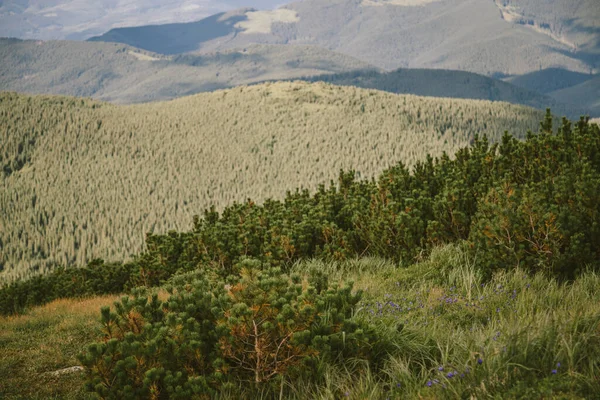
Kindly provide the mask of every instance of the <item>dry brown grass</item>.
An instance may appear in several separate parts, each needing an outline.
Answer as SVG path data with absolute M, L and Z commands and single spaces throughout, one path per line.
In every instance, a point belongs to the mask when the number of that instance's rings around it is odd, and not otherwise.
M 398 95 L 372 90 L 295 82 L 242 87 L 184 98 L 168 102 L 129 106 L 120 106 L 73 98 L 0 94 L 0 136 L 2 164 L 21 158 L 28 160 L 23 168 L 6 177 L 0 176 L 0 262 L 4 267 L 3 278 L 14 279 L 49 270 L 54 265 L 82 265 L 91 259 L 122 260 L 141 251 L 146 233 L 189 229 L 194 215 L 213 205 L 220 209 L 236 200 L 282 198 L 286 191 L 301 187 L 313 190 L 320 184 L 336 179 L 340 169 L 356 169 L 362 178 L 372 177 L 400 161 L 410 165 L 428 154 L 452 153 L 470 142 L 475 134 L 485 134 L 497 141 L 506 130 L 521 136 L 529 129 L 535 130 L 544 114 L 534 109 L 502 103 Z
M 75 356 L 84 349 L 87 344 L 96 341 L 100 334 L 99 309 L 103 306 L 107 306 L 118 300 L 118 296 L 106 296 L 81 300 L 71 299 L 62 299 L 34 309 L 24 315 L 9 317 L 0 317 L 0 346 L 2 353 L 0 360 L 0 398 L 43 399 L 57 398 L 74 399 L 86 398 L 82 390 L 83 378 L 82 373 L 77 373 L 54 376 L 47 373 L 80 364 Z

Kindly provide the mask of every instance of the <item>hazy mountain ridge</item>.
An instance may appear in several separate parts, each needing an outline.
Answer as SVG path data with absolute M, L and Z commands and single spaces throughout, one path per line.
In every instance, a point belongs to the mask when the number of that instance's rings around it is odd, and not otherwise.
M 544 113 L 530 108 L 504 103 L 397 95 L 379 91 L 329 85 L 284 82 L 244 87 L 202 94 L 170 101 L 128 106 L 120 106 L 84 99 L 47 96 L 30 96 L 7 93 L 0 94 L 0 122 L 9 128 L 0 132 L 6 146 L 1 161 L 11 168 L 0 175 L 0 219 L 0 239 L 3 244 L 2 263 L 6 276 L 24 276 L 55 265 L 81 265 L 93 258 L 123 259 L 142 248 L 145 232 L 187 228 L 193 216 L 213 204 L 219 207 L 250 197 L 258 201 L 271 197 L 281 198 L 291 186 L 315 189 L 317 184 L 336 178 L 340 169 L 357 169 L 362 177 L 374 176 L 399 160 L 411 165 L 426 154 L 452 153 L 470 142 L 476 133 L 497 141 L 506 130 L 522 136 L 528 129 L 536 130 Z
M 197 55 L 189 54 L 166 56 L 153 53 L 120 44 L 96 42 L 54 41 L 47 42 L 10 39 L 0 39 L 0 66 L 3 72 L 0 76 L 0 89 L 31 93 L 61 94 L 90 97 L 121 103 L 132 103 L 166 99 L 233 86 L 273 79 L 286 79 L 332 72 L 341 72 L 372 67 L 367 64 L 347 56 L 311 46 L 286 46 L 254 45 L 242 50 L 235 50 L 218 53 Z
M 445 97 L 502 101 L 529 106 L 540 109 L 551 108 L 555 115 L 564 116 L 577 119 L 582 115 L 600 115 L 600 110 L 587 110 L 589 99 L 583 99 L 573 105 L 559 102 L 561 99 L 574 100 L 573 97 L 557 95 L 556 98 L 477 74 L 461 71 L 438 70 L 428 69 L 400 69 L 392 72 L 366 71 L 353 71 L 345 73 L 303 78 L 310 82 L 321 81 L 337 85 L 347 85 L 365 88 L 382 90 L 399 94 L 406 93 L 422 96 Z
M 588 59 L 596 69 L 600 67 L 600 23 L 600 7 L 596 0 L 494 0 L 502 13 L 502 18 L 509 22 L 522 25 L 548 35 L 554 39 L 570 47 L 575 51 L 580 51 L 582 56 Z
M 92 36 L 101 34 L 115 27 L 195 21 L 222 12 L 250 5 L 246 0 L 228 0 L 212 1 L 176 0 L 167 2 L 156 0 L 98 0 L 93 2 L 72 0 L 9 0 L 0 2 L 0 37 L 14 37 L 26 39 L 59 40 L 84 40 Z M 252 6 L 262 9 L 270 9 L 281 4 L 278 0 L 251 0 Z
M 32 93 L 45 93 L 86 96 L 118 103 L 132 103 L 174 98 L 196 93 L 271 80 L 289 80 L 300 79 L 383 90 L 391 92 L 439 97 L 467 98 L 510 102 L 544 109 L 550 106 L 556 114 L 575 117 L 588 113 L 584 104 L 574 108 L 547 97 L 497 80 L 467 72 L 438 70 L 402 70 L 386 73 L 353 58 L 312 46 L 290 45 L 252 45 L 245 49 L 225 51 L 221 53 L 162 55 L 119 44 L 96 42 L 50 42 L 7 40 L 0 39 L 0 64 L 6 72 L 0 76 L 0 89 Z
M 238 13 L 220 16 L 219 24 L 228 24 L 230 29 L 220 37 L 206 40 L 199 36 L 195 44 L 188 46 L 202 52 L 244 47 L 252 43 L 313 44 L 356 57 L 382 68 L 392 70 L 400 67 L 453 69 L 481 73 L 485 75 L 501 74 L 508 75 L 522 74 L 543 68 L 558 67 L 587 73 L 590 67 L 589 60 L 566 45 L 545 34 L 518 24 L 512 24 L 503 19 L 495 2 L 478 0 L 411 1 L 329 0 L 306 0 L 288 4 L 280 9 L 280 13 L 242 10 Z M 168 35 L 162 27 L 153 27 L 152 39 L 138 45 L 143 48 L 159 52 Z M 131 36 L 138 36 L 139 28 L 133 28 L 128 39 L 118 38 L 114 30 L 93 40 L 118 40 L 130 43 Z M 195 23 L 194 27 L 208 29 L 215 23 L 211 19 Z
M 596 75 L 595 77 L 576 85 L 551 92 L 549 95 L 558 100 L 561 100 L 577 106 L 583 106 L 590 110 L 592 116 L 596 117 L 600 115 L 600 76 Z

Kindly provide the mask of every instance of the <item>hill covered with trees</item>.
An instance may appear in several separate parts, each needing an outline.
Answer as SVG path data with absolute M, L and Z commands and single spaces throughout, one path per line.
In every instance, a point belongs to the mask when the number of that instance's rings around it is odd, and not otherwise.
M 536 127 L 543 114 L 534 109 L 502 103 L 402 96 L 377 91 L 323 84 L 278 83 L 245 87 L 188 97 L 169 102 L 129 106 L 120 106 L 74 98 L 1 94 L 0 107 L 3 145 L 0 208 L 3 277 L 24 277 L 51 269 L 55 265 L 84 265 L 92 259 L 121 260 L 142 250 L 145 232 L 161 232 L 189 227 L 193 215 L 213 205 L 220 209 L 234 201 L 240 202 L 250 197 L 260 202 L 271 197 L 281 199 L 290 186 L 315 190 L 318 183 L 336 179 L 340 169 L 355 169 L 360 177 L 369 178 L 400 161 L 411 166 L 428 153 L 439 157 L 445 150 L 449 155 L 471 142 L 476 135 L 486 134 L 493 141 L 499 141 L 505 129 L 518 135 Z

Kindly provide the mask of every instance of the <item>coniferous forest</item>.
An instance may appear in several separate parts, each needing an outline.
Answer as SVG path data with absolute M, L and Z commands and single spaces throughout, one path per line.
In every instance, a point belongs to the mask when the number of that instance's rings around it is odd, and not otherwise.
M 68 394 L 50 385 L 47 389 L 52 396 L 92 396 L 109 399 L 144 398 L 354 398 L 600 398 L 600 128 L 586 119 L 554 121 L 549 110 L 536 132 L 528 132 L 522 141 L 506 133 L 496 144 L 481 135 L 452 155 L 427 156 L 410 167 L 400 162 L 371 179 L 360 179 L 353 170 L 341 170 L 338 179 L 313 190 L 291 188 L 283 200 L 234 202 L 218 212 L 214 207 L 193 218 L 191 230 L 146 235 L 145 249 L 128 262 L 107 262 L 97 259 L 80 268 L 58 267 L 46 274 L 7 284 L 0 290 L 0 311 L 7 316 L 3 335 L 8 361 L 19 359 L 7 338 L 29 331 L 34 344 L 36 335 L 72 335 L 55 324 L 71 298 L 106 300 L 80 320 L 66 319 L 85 342 L 72 354 L 84 368 L 84 376 L 71 379 Z M 18 374 L 10 378 L 13 385 L 27 383 L 27 378 Z M 0 362 L 0 373 L 7 375 L 14 364 Z M 92 328 L 81 328 L 91 317 L 100 321 Z

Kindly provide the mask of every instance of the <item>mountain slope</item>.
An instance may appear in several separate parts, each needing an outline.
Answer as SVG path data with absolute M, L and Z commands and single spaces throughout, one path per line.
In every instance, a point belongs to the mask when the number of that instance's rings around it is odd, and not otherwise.
M 549 95 L 558 101 L 563 101 L 576 106 L 582 106 L 588 108 L 593 116 L 597 117 L 600 116 L 600 76 L 596 75 L 593 79 L 588 80 L 583 83 L 549 93 Z
M 579 55 L 591 62 L 594 57 L 596 68 L 600 68 L 599 58 L 600 52 L 600 7 L 597 0 L 494 0 L 502 13 L 502 18 L 509 22 L 522 25 L 541 33 L 545 34 L 567 45 L 573 49 L 579 51 Z
M 72 42 L 68 41 L 42 42 L 0 39 L 0 65 L 5 72 L 0 77 L 0 90 L 11 90 L 30 93 L 86 96 L 118 103 L 132 103 L 174 98 L 196 93 L 270 80 L 304 79 L 410 94 L 439 97 L 467 98 L 509 102 L 544 109 L 550 106 L 556 114 L 574 117 L 588 113 L 584 102 L 572 107 L 562 104 L 549 97 L 483 76 L 461 71 L 403 69 L 388 73 L 383 73 L 365 63 L 344 55 L 313 46 L 291 45 L 252 45 L 244 49 L 208 54 L 186 54 L 166 56 L 119 44 L 95 42 Z
M 540 109 L 552 108 L 553 114 L 578 119 L 580 115 L 600 115 L 595 109 L 596 114 L 587 109 L 588 103 L 582 99 L 573 105 L 565 103 L 573 99 L 569 96 L 558 97 L 554 98 L 501 81 L 480 75 L 462 71 L 423 69 L 400 69 L 386 73 L 375 71 L 354 71 L 343 73 L 318 76 L 305 78 L 309 81 L 322 81 L 337 85 L 348 85 L 371 89 L 377 89 L 399 94 L 403 93 L 424 96 L 445 97 L 502 101 L 529 106 Z
M 234 50 L 211 54 L 193 55 L 163 56 L 120 44 L 64 41 L 53 41 L 47 42 L 0 39 L 0 90 L 11 90 L 30 93 L 44 93 L 87 96 L 119 103 L 132 103 L 173 98 L 216 89 L 273 79 L 287 79 L 310 75 L 342 72 L 361 68 L 371 68 L 370 65 L 347 56 L 311 46 L 254 45 L 242 50 Z
M 595 77 L 587 73 L 575 72 L 557 68 L 549 68 L 538 71 L 535 71 L 527 74 L 506 78 L 505 81 L 524 88 L 540 93 L 548 93 L 578 85 Z
M 564 43 L 546 34 L 504 19 L 495 1 L 467 0 L 305 0 L 289 4 L 275 11 L 255 11 L 245 10 L 217 17 L 219 22 L 231 28 L 218 38 L 206 40 L 203 33 L 185 40 L 194 42 L 185 48 L 203 52 L 243 47 L 253 43 L 312 44 L 344 53 L 389 70 L 401 67 L 456 69 L 491 75 L 495 74 L 508 75 L 522 74 L 543 68 L 559 67 L 575 71 L 587 72 L 593 60 Z M 136 45 L 159 53 L 170 36 L 169 29 L 156 27 L 130 28 L 125 38 L 123 30 L 110 32 L 93 40 L 107 41 L 116 40 L 127 43 L 141 37 L 142 28 L 149 39 Z M 210 20 L 197 22 L 193 27 L 213 26 Z
M 362 177 L 374 176 L 399 160 L 411 165 L 428 153 L 440 155 L 443 150 L 451 153 L 471 140 L 475 134 L 485 134 L 497 141 L 505 130 L 522 136 L 528 129 L 536 130 L 544 113 L 534 109 L 502 103 L 396 95 L 384 92 L 316 83 L 275 83 L 218 91 L 170 101 L 128 106 L 120 106 L 83 99 L 41 96 L 33 97 L 8 93 L 0 94 L 0 124 L 8 129 L 0 131 L 3 148 L 0 182 L 0 227 L 0 240 L 3 245 L 1 262 L 5 277 L 24 276 L 50 268 L 54 264 L 82 264 L 93 258 L 122 259 L 141 250 L 145 232 L 187 228 L 193 216 L 212 204 L 218 207 L 250 197 L 260 202 L 269 197 L 281 198 L 290 187 L 316 188 L 318 184 L 336 178 L 340 169 L 356 168 Z
M 87 40 L 93 41 L 116 42 L 162 54 L 178 54 L 198 50 L 198 44 L 226 36 L 235 32 L 237 23 L 246 19 L 246 13 L 256 11 L 253 9 L 242 9 L 229 13 L 219 13 L 199 21 L 188 23 L 178 23 L 113 29 L 99 37 L 93 37 Z
M 164 1 L 160 0 L 101 0 L 91 1 L 69 0 L 8 0 L 0 2 L 0 37 L 13 37 L 25 39 L 60 40 L 85 40 L 91 36 L 100 34 L 114 27 L 193 21 L 218 13 L 241 7 L 250 6 L 262 9 L 270 9 L 281 4 L 280 0 L 205 0 L 201 1 L 187 0 Z

